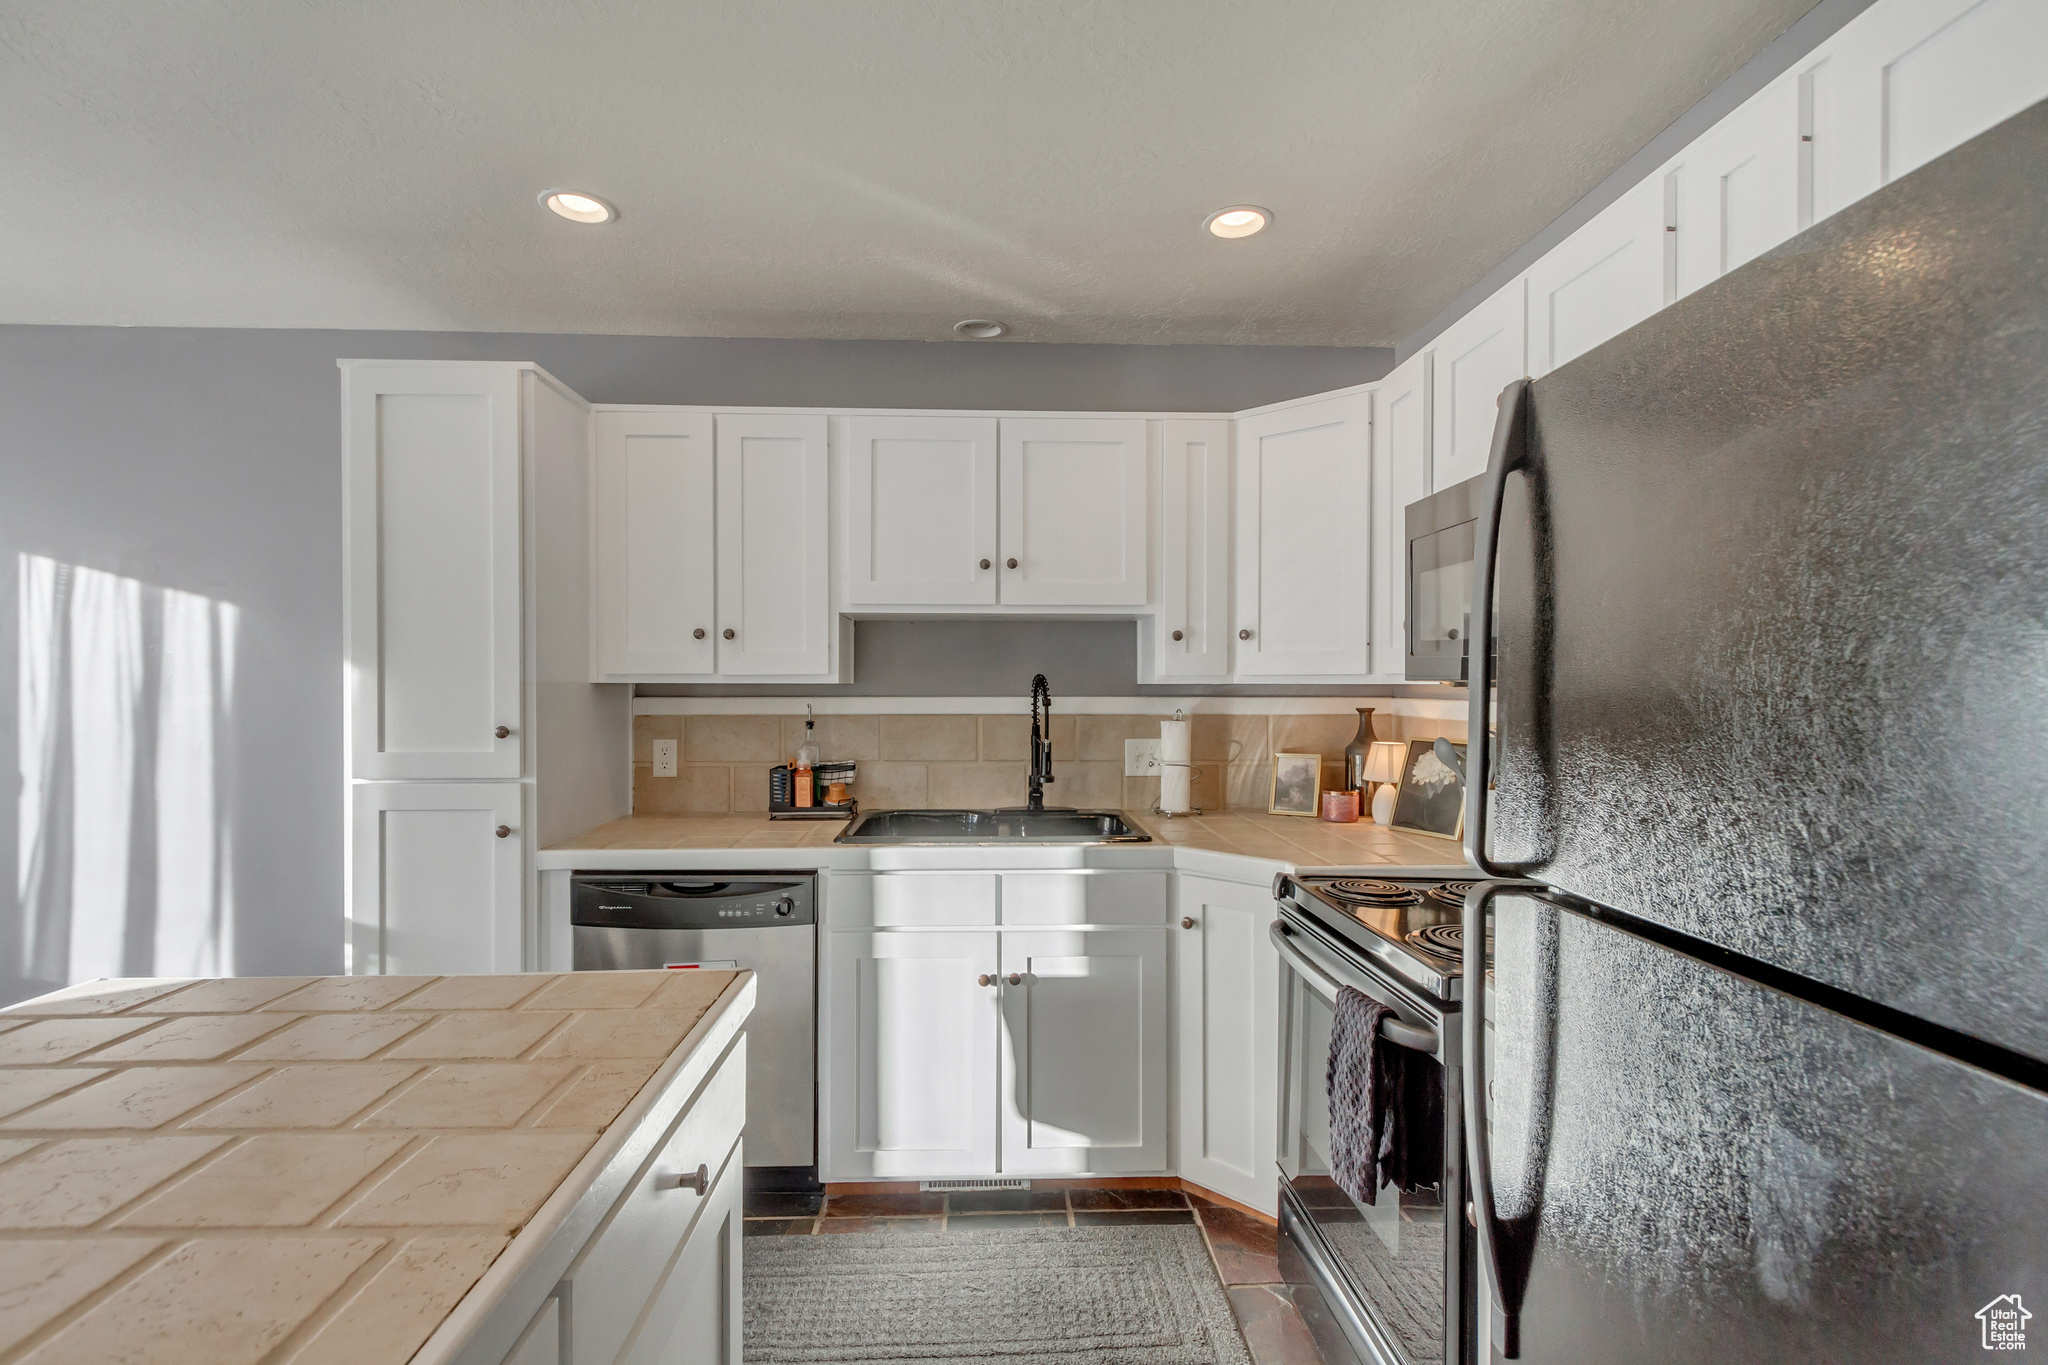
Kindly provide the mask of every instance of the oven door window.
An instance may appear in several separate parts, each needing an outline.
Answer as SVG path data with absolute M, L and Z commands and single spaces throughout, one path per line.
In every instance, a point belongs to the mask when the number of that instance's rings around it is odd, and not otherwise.
M 1280 1156 L 1283 1172 L 1351 1283 L 1357 1299 L 1413 1365 L 1442 1362 L 1445 1354 L 1445 1213 L 1439 1190 L 1404 1193 L 1393 1187 L 1382 1188 L 1371 1206 L 1354 1202 L 1331 1178 L 1327 1064 L 1333 1016 L 1332 1004 L 1291 971 L 1283 974 L 1286 1018 L 1284 1112 Z

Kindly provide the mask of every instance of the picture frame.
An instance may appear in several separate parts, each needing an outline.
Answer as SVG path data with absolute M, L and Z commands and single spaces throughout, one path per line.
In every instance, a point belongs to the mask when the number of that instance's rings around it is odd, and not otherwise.
M 1465 783 L 1458 773 L 1443 763 L 1434 753 L 1434 739 L 1409 739 L 1392 815 L 1392 828 L 1452 840 L 1462 839 Z M 1451 746 L 1463 760 L 1467 745 L 1454 742 Z
M 1273 773 L 1269 804 L 1269 814 L 1317 818 L 1320 793 L 1322 757 L 1320 753 L 1299 753 L 1277 752 L 1273 754 Z

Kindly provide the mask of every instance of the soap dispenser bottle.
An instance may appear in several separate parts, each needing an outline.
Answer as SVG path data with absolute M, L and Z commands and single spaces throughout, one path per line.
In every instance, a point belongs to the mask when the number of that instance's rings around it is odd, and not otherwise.
M 797 753 L 794 775 L 794 804 L 799 808 L 809 808 L 815 806 L 815 771 L 818 761 L 818 751 L 814 738 L 814 722 L 810 708 L 807 704 L 804 740 Z

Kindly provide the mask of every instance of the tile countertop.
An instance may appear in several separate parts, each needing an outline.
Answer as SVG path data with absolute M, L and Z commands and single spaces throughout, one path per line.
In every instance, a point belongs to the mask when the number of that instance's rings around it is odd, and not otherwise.
M 1090 866 L 1132 861 L 1174 866 L 1187 871 L 1223 870 L 1215 860 L 1249 859 L 1301 869 L 1374 867 L 1471 875 L 1458 842 L 1376 826 L 1369 819 L 1342 825 L 1243 809 L 1168 819 L 1145 812 L 1122 811 L 1127 822 L 1153 836 L 1153 843 L 1084 846 Z M 765 815 L 636 816 L 615 820 L 539 853 L 540 869 L 633 870 L 657 852 L 673 863 L 679 855 L 729 851 L 740 855 L 723 861 L 855 869 L 870 866 L 873 855 L 914 849 L 927 854 L 942 852 L 949 846 L 835 845 L 832 841 L 845 827 L 842 821 L 772 821 Z M 1039 852 L 1076 846 L 1019 844 L 1015 849 Z
M 752 1007 L 750 972 L 136 980 L 93 982 L 0 1011 L 0 1362 L 138 1359 L 196 1365 L 380 1365 L 408 1361 L 447 1322 L 422 1359 L 459 1344 L 469 1325 L 583 1242 L 676 1108 Z

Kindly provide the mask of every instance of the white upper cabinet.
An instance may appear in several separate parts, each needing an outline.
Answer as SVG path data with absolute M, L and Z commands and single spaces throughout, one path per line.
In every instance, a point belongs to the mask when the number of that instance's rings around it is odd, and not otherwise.
M 827 424 L 824 416 L 719 414 L 716 424 L 718 669 L 724 675 L 822 675 L 830 669 L 833 626 L 830 609 Z
M 521 422 L 520 370 L 513 366 L 351 364 L 343 368 L 348 608 L 346 654 L 351 676 L 351 777 L 376 780 L 518 778 L 522 770 Z
M 595 431 L 596 681 L 711 674 L 716 666 L 715 527 L 716 514 L 713 418 L 705 412 L 628 410 L 599 412 Z
M 1149 624 L 1153 676 L 1164 678 L 1221 677 L 1229 672 L 1229 506 L 1230 422 L 1223 420 L 1169 420 L 1163 423 L 1161 486 L 1159 611 Z
M 1000 601 L 1011 604 L 1143 606 L 1148 598 L 1148 467 L 1146 422 L 1140 419 L 1047 418 L 1002 420 L 1000 424 Z
M 1667 190 L 1676 229 L 1675 294 L 1682 297 L 1795 235 L 1800 227 L 1798 81 L 1789 75 L 1772 83 L 1691 143 L 1666 172 Z
M 1374 396 L 1373 433 L 1374 452 L 1373 595 L 1374 672 L 1401 675 L 1405 670 L 1407 547 L 1404 509 L 1429 492 L 1430 356 L 1426 350 L 1411 357 L 1380 381 Z
M 1637 185 L 1532 266 L 1526 274 L 1530 375 L 1541 375 L 1602 343 L 1656 312 L 1665 303 L 1666 241 L 1663 185 L 1655 177 Z M 1467 449 L 1452 458 L 1457 469 L 1468 468 L 1483 382 L 1475 368 L 1466 400 L 1474 410 L 1464 418 Z M 1477 454 L 1482 466 L 1490 445 L 1492 427 L 1487 425 Z
M 1365 674 L 1371 669 L 1372 528 L 1371 394 L 1361 392 L 1249 414 L 1236 422 L 1236 594 L 1233 617 L 1235 674 L 1320 676 Z
M 1810 137 L 1806 221 L 1817 221 L 2048 96 L 2048 7 L 2039 0 L 1887 0 L 1862 12 L 1799 67 L 1801 134 Z
M 1525 341 L 1525 279 L 1514 280 L 1446 330 L 1432 345 L 1433 367 L 1432 493 L 1484 472 L 1494 432 L 1499 395 L 1509 383 L 1528 374 Z
M 845 597 L 848 604 L 985 605 L 996 603 L 1000 575 L 997 568 L 997 421 L 990 417 L 864 416 L 849 418 L 846 487 L 848 562 Z

